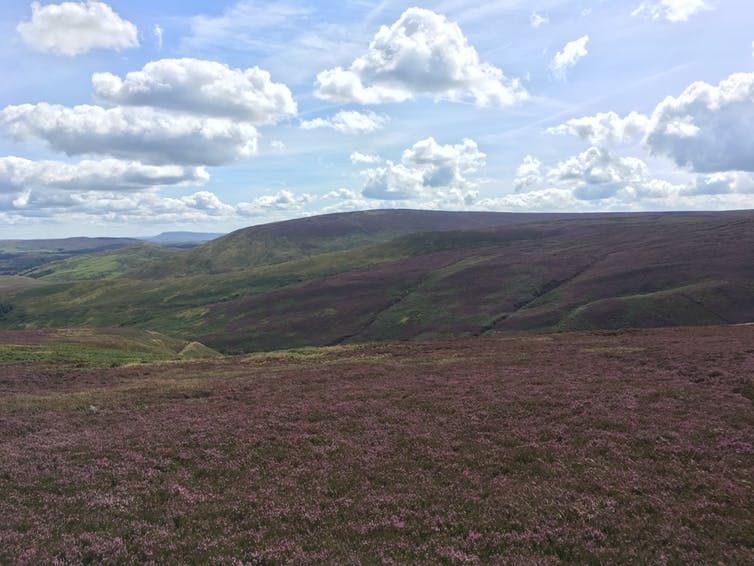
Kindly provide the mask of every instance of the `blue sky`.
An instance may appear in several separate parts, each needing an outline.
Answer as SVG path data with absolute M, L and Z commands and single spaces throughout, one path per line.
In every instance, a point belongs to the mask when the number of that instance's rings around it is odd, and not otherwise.
M 386 0 L 325 2 L 193 1 L 31 2 L 8 0 L 0 17 L 0 61 L 8 77 L 0 85 L 0 238 L 87 235 L 149 235 L 165 230 L 227 231 L 247 225 L 326 212 L 394 207 L 455 210 L 574 211 L 745 209 L 754 207 L 754 12 L 746 0 L 563 0 L 478 2 L 454 0 L 417 4 Z

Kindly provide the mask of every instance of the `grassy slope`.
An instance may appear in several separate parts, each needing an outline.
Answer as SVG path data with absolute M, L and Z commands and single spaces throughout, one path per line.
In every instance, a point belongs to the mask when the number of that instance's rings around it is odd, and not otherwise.
M 58 368 L 66 367 L 66 364 L 73 364 L 77 367 L 93 366 L 98 367 L 117 366 L 130 363 L 155 361 L 182 358 L 198 358 L 218 354 L 200 343 L 187 343 L 153 331 L 122 328 L 73 328 L 35 331 L 0 331 L 0 364 L 13 364 L 21 362 L 51 362 Z
M 77 255 L 115 249 L 138 243 L 138 240 L 127 238 L 82 238 L 75 238 L 38 240 L 0 240 L 0 275 L 15 275 L 47 263 L 60 260 Z
M 108 279 L 123 275 L 141 266 L 154 262 L 160 262 L 175 254 L 176 250 L 166 249 L 153 244 L 141 243 L 113 250 L 73 257 L 49 263 L 28 271 L 23 275 L 49 282 L 65 282 L 81 280 L 89 280 Z
M 373 211 L 330 214 L 245 228 L 214 240 L 200 247 L 175 256 L 169 260 L 144 267 L 136 276 L 147 278 L 171 277 L 197 274 L 222 273 L 257 266 L 275 264 L 337 251 L 347 250 L 387 241 L 406 234 L 434 231 L 475 230 L 489 227 L 554 220 L 580 216 L 572 214 L 521 214 L 486 212 L 450 212 L 403 210 L 375 210 Z
M 148 278 L 144 269 L 107 281 L 50 284 L 23 292 L 5 301 L 14 308 L 0 316 L 0 326 L 9 327 L 126 325 L 153 329 L 188 340 L 195 339 L 230 352 L 369 340 L 400 339 L 517 330 L 746 322 L 754 319 L 754 214 L 731 214 L 644 216 L 624 218 L 591 218 L 472 231 L 413 234 L 370 246 L 214 274 Z M 276 229 L 303 234 L 305 230 L 297 223 L 274 224 Z M 204 246 L 193 252 L 178 253 L 174 258 L 214 249 Z M 155 262 L 160 270 L 171 260 Z
M 754 564 L 754 410 L 754 327 L 711 327 L 636 331 L 499 337 L 405 344 L 377 344 L 281 352 L 197 362 L 71 372 L 39 370 L 32 364 L 0 372 L 0 563 L 130 563 L 455 564 Z

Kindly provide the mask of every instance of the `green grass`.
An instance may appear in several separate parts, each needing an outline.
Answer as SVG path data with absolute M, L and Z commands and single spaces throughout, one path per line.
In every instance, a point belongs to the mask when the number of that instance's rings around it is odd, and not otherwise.
M 19 345 L 9 344 L 0 344 L 0 364 L 23 362 L 38 362 L 43 361 L 68 362 L 95 367 L 113 367 L 131 363 L 150 362 L 173 358 L 175 354 L 170 355 L 151 352 L 125 350 L 114 348 L 97 347 L 72 344 Z
M 150 263 L 163 261 L 177 252 L 151 244 L 143 243 L 114 250 L 74 257 L 46 264 L 25 273 L 26 276 L 52 282 L 64 282 L 107 279 L 124 275 L 137 268 Z
M 136 363 L 153 362 L 174 359 L 191 359 L 218 356 L 217 352 L 198 342 L 186 343 L 152 331 L 132 329 L 97 329 L 77 328 L 75 329 L 59 329 L 30 334 L 22 332 L 15 336 L 17 343 L 13 343 L 14 336 L 6 337 L 7 343 L 0 343 L 0 364 L 24 362 L 57 362 L 89 367 L 112 367 Z

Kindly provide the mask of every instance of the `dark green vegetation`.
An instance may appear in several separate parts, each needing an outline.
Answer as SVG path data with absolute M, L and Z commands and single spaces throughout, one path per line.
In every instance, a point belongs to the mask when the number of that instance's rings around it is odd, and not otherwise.
M 711 327 L 482 337 L 474 339 L 354 345 L 253 354 L 244 356 L 99 369 L 51 367 L 40 361 L 3 365 L 0 379 L 0 564 L 563 564 L 754 564 L 754 326 Z M 29 334 L 6 333 L 0 340 L 18 342 Z
M 326 345 L 379 340 L 400 340 L 509 331 L 559 330 L 737 323 L 754 321 L 754 213 L 595 215 L 537 215 L 493 213 L 442 213 L 398 210 L 328 215 L 243 229 L 190 250 L 166 252 L 142 245 L 43 266 L 35 283 L 23 278 L 6 281 L 0 300 L 0 328 L 124 326 L 151 329 L 185 340 L 196 340 L 226 352 L 244 352 L 301 346 Z

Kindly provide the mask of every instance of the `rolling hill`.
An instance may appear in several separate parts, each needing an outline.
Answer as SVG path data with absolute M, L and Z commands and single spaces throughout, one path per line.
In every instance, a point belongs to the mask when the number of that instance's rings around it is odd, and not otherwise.
M 557 330 L 740 323 L 754 321 L 754 213 L 550 215 L 376 211 L 321 216 L 243 229 L 193 249 L 142 261 L 131 270 L 120 269 L 93 280 L 72 280 L 64 270 L 45 276 L 43 285 L 23 286 L 0 299 L 0 328 L 29 328 L 71 326 L 128 326 L 154 330 L 185 340 L 196 340 L 227 353 L 380 340 L 407 340 L 512 331 Z
M 79 237 L 75 238 L 27 240 L 0 240 L 0 275 L 15 275 L 44 264 L 77 255 L 101 252 L 139 243 L 139 240 L 131 238 L 96 238 Z

